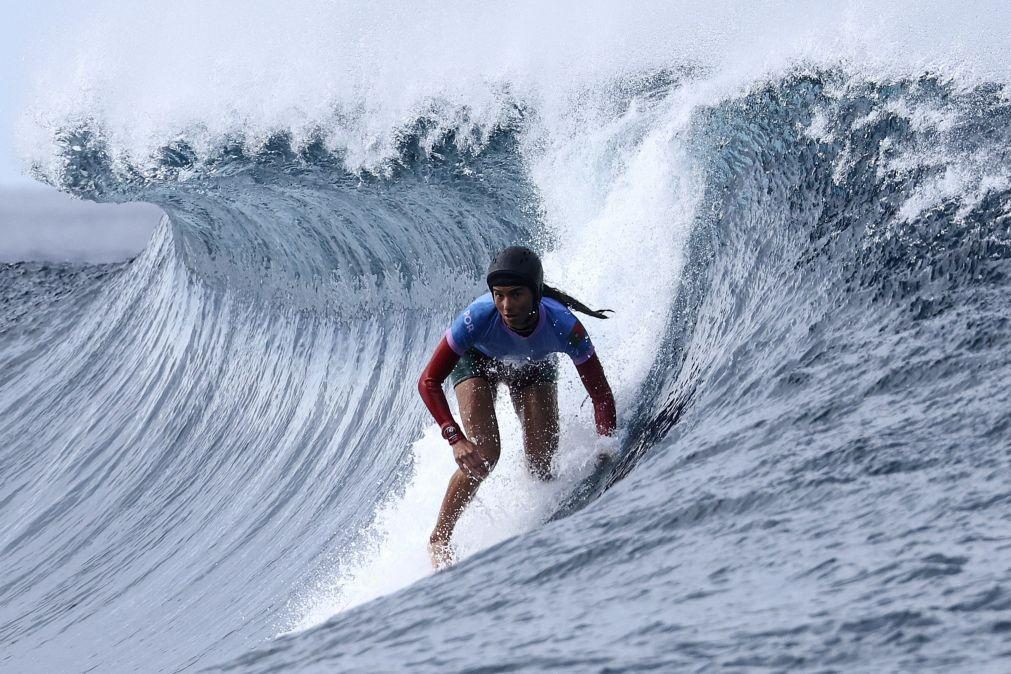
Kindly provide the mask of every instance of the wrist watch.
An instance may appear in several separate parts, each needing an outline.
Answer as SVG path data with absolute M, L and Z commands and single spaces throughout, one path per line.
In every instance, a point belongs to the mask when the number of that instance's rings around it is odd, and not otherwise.
M 460 440 L 460 436 L 459 429 L 455 425 L 451 424 L 442 429 L 442 436 L 452 445 Z

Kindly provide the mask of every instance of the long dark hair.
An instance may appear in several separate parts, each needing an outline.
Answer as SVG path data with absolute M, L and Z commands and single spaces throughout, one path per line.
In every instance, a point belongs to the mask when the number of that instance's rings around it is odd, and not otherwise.
M 610 309 L 594 310 L 562 291 L 550 286 L 545 283 L 542 286 L 542 296 L 553 299 L 561 303 L 570 309 L 574 310 L 595 318 L 602 319 L 610 318 L 604 313 L 615 313 Z

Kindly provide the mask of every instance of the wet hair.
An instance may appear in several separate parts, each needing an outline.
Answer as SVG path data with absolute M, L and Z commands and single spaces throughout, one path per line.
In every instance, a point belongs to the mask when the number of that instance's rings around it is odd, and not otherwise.
M 610 309 L 601 309 L 597 310 L 591 309 L 581 302 L 564 292 L 546 284 L 542 284 L 542 295 L 555 300 L 561 303 L 570 309 L 598 319 L 605 319 L 610 318 L 605 313 L 615 313 Z

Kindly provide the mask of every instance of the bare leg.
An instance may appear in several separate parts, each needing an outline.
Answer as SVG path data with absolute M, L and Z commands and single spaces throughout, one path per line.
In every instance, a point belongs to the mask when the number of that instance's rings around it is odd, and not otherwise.
M 524 449 L 531 472 L 542 480 L 552 480 L 551 464 L 558 447 L 559 431 L 557 392 L 556 382 L 531 385 L 515 391 L 511 391 L 512 402 L 523 428 Z
M 455 391 L 459 404 L 465 434 L 470 441 L 476 444 L 494 468 L 500 456 L 500 437 L 494 408 L 495 386 L 480 378 L 470 378 L 456 386 Z M 460 514 L 476 493 L 481 481 L 466 474 L 458 468 L 451 477 L 440 511 L 435 528 L 430 537 L 429 550 L 433 565 L 437 569 L 450 565 L 453 561 L 450 539 Z

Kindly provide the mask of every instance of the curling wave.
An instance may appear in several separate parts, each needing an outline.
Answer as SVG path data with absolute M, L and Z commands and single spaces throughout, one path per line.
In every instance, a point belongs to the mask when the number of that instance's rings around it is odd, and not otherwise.
M 1009 571 L 993 564 L 1006 544 L 1007 403 L 1011 169 L 1005 154 L 1011 110 L 996 84 L 962 88 L 934 77 L 867 82 L 841 70 L 795 70 L 731 96 L 706 94 L 704 73 L 686 68 L 621 81 L 593 126 L 564 138 L 545 133 L 536 109 L 513 103 L 491 131 L 413 120 L 400 135 L 394 158 L 375 171 L 355 169 L 328 146 L 278 134 L 254 150 L 238 141 L 201 154 L 183 139 L 161 148 L 154 164 L 121 163 L 101 125 L 71 125 L 58 134 L 61 188 L 96 199 L 153 201 L 168 213 L 146 251 L 130 264 L 97 270 L 3 267 L 5 313 L 0 328 L 0 502 L 4 663 L 15 670 L 299 668 L 454 670 L 492 663 L 504 668 L 828 667 L 905 669 L 994 664 L 1001 655 Z M 459 529 L 465 561 L 448 573 L 427 576 L 421 546 L 452 462 L 424 415 L 412 383 L 450 316 L 480 288 L 481 269 L 493 249 L 518 241 L 544 249 L 548 276 L 575 294 L 618 310 L 614 320 L 589 326 L 614 383 L 624 429 L 611 461 L 599 467 L 572 374 L 562 380 L 562 481 L 546 488 L 524 476 L 516 427 L 503 423 L 507 458 Z

